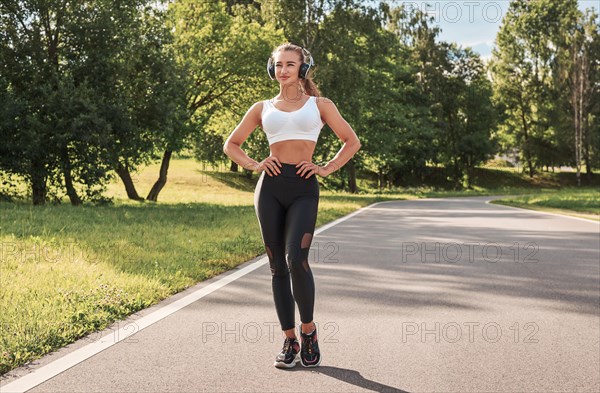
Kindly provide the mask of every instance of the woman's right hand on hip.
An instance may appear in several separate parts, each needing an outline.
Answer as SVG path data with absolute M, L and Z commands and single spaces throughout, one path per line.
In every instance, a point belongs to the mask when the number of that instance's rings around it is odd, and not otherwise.
M 260 162 L 257 169 L 258 173 L 262 172 L 264 170 L 270 176 L 275 176 L 281 173 L 280 167 L 282 166 L 277 157 L 273 156 L 269 156 L 264 160 Z

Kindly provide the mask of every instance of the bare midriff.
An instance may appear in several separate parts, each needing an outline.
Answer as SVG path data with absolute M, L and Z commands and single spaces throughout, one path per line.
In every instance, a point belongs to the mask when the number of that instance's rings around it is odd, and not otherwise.
M 304 161 L 312 162 L 312 156 L 317 142 L 306 140 L 287 140 L 274 143 L 270 145 L 271 156 L 275 156 L 282 163 L 295 164 Z

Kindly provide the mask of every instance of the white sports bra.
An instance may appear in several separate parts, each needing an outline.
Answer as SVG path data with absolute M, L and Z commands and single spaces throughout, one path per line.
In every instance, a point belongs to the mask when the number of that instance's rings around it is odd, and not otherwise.
M 318 138 L 320 131 L 324 124 L 321 118 L 319 110 L 316 101 L 316 97 L 311 96 L 301 108 L 295 111 L 289 112 L 281 111 L 274 106 L 272 100 L 267 100 L 263 101 L 262 116 L 262 127 L 268 139 L 269 145 L 280 141 L 296 139 L 297 140 L 308 140 L 316 142 Z

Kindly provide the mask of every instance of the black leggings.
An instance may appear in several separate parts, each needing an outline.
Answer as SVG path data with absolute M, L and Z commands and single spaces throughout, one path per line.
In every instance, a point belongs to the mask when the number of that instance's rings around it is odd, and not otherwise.
M 254 204 L 270 266 L 272 277 L 272 287 L 275 306 L 282 330 L 288 330 L 295 327 L 295 300 L 298 305 L 301 321 L 306 324 L 313 320 L 315 289 L 313 275 L 308 263 L 308 255 L 316 223 L 319 197 L 319 184 L 315 174 L 306 179 L 297 174 L 295 164 L 282 163 L 281 173 L 271 176 L 263 171 L 256 185 L 254 197 Z M 290 272 L 293 289 L 293 296 L 290 284 Z

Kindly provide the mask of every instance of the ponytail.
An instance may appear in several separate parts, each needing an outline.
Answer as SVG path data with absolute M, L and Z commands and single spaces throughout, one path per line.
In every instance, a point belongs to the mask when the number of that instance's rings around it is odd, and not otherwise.
M 302 86 L 304 90 L 304 92 L 308 95 L 317 97 L 321 97 L 321 94 L 317 86 L 312 79 L 310 75 L 308 75 L 306 79 L 302 80 Z

